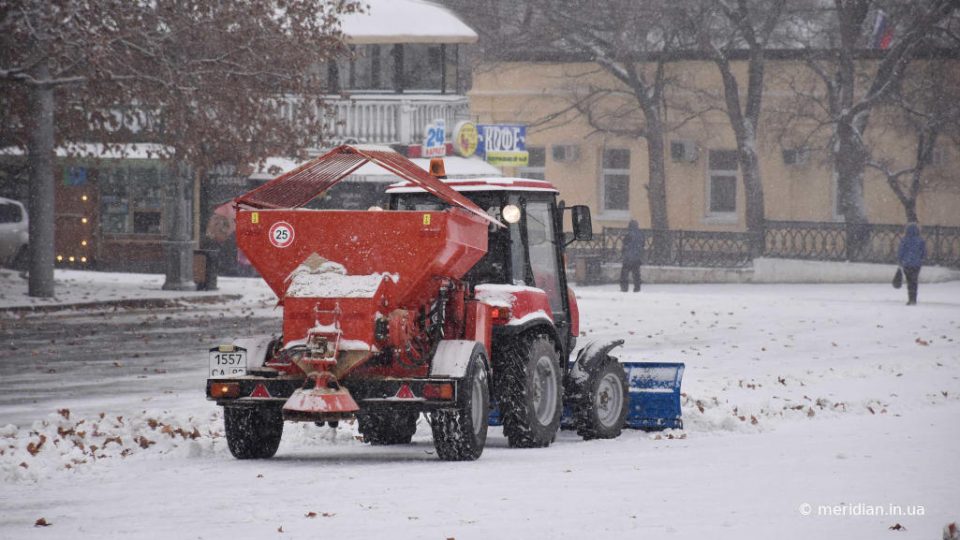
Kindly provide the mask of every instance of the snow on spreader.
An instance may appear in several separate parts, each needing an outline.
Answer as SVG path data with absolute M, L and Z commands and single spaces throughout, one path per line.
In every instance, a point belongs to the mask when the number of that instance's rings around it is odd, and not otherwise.
M 238 198 L 237 244 L 278 297 L 284 311 L 281 337 L 250 337 L 212 349 L 207 395 L 224 407 L 225 429 L 231 451 L 237 458 L 267 458 L 277 451 L 285 420 L 332 424 L 355 417 L 364 440 L 376 445 L 409 443 L 422 413 L 427 413 L 440 459 L 469 460 L 480 457 L 486 440 L 491 400 L 495 400 L 510 447 L 543 447 L 553 442 L 564 410 L 569 411 L 568 423 L 586 438 L 616 438 L 627 421 L 635 399 L 623 366 L 609 352 L 623 341 L 576 348 L 580 320 L 575 296 L 568 287 L 563 262 L 563 215 L 571 212 L 574 238 L 587 240 L 592 234 L 588 207 L 557 204 L 555 188 L 549 182 L 528 179 L 440 180 L 388 149 L 342 146 Z M 401 182 L 389 188 L 390 206 L 386 211 L 307 210 L 301 207 L 369 161 L 396 175 Z

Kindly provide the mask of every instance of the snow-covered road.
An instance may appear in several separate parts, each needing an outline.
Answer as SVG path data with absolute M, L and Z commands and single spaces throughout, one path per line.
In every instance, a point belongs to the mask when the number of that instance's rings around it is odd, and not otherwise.
M 131 358 L 129 353 L 105 353 L 109 361 L 137 367 L 147 359 L 173 366 L 164 374 L 111 376 L 112 370 L 63 366 L 71 381 L 70 395 L 58 402 L 50 374 L 40 369 L 17 375 L 8 364 L 19 360 L 6 353 L 0 384 L 0 427 L 0 448 L 0 538 L 490 538 L 692 538 L 939 538 L 944 525 L 960 518 L 960 282 L 922 285 L 919 307 L 904 307 L 904 292 L 877 285 L 655 285 L 625 296 L 608 286 L 579 289 L 585 340 L 624 337 L 623 359 L 686 362 L 684 410 L 686 430 L 660 434 L 628 432 L 618 440 L 583 442 L 565 431 L 550 449 L 510 450 L 496 428 L 481 459 L 468 464 L 437 461 L 424 420 L 412 446 L 370 448 L 356 440 L 354 427 L 343 424 L 337 429 L 288 424 L 277 458 L 261 462 L 236 462 L 227 451 L 217 408 L 202 398 L 205 355 L 188 322 L 227 314 L 249 314 L 253 325 L 269 327 L 269 300 L 256 280 L 238 280 L 246 298 L 229 306 L 196 306 L 167 313 L 170 329 L 181 328 L 193 355 Z M 120 398 L 104 399 L 103 383 L 130 384 L 131 391 Z M 29 320 L 0 320 L 17 347 L 16 325 L 27 329 Z M 133 325 L 157 314 L 126 313 L 120 318 Z M 57 322 L 65 327 L 91 317 L 71 315 Z M 205 327 L 200 332 L 227 336 L 231 331 Z M 18 346 L 29 364 L 34 347 Z M 52 526 L 34 527 L 41 516 Z

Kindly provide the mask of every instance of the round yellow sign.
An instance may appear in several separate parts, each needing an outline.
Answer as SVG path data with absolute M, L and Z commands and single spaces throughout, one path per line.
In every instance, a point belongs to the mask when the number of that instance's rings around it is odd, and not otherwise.
M 475 154 L 479 140 L 477 127 L 472 121 L 461 121 L 456 124 L 453 133 L 453 147 L 456 153 L 464 157 L 469 157 Z

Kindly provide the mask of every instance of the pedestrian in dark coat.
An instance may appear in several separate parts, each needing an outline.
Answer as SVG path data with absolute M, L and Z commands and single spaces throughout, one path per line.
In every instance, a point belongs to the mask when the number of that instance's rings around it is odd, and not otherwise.
M 899 245 L 898 254 L 898 259 L 907 283 L 908 301 L 907 305 L 913 305 L 917 304 L 918 279 L 921 268 L 926 255 L 926 243 L 919 233 L 919 226 L 915 223 L 909 223 L 906 227 L 904 236 Z
M 643 255 L 645 239 L 643 233 L 640 231 L 638 223 L 634 220 L 630 220 L 628 227 L 627 232 L 623 239 L 622 256 L 623 261 L 620 278 L 620 287 L 623 292 L 628 292 L 628 282 L 629 274 L 633 274 L 634 292 L 638 292 L 641 287 L 641 283 L 640 268 Z

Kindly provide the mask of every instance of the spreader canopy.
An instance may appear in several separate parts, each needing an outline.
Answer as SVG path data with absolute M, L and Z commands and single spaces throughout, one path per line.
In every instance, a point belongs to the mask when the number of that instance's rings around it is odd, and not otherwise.
M 390 150 L 371 149 L 342 145 L 321 156 L 298 167 L 237 198 L 238 204 L 257 209 L 291 209 L 301 207 L 345 178 L 367 162 L 373 162 L 402 179 L 414 183 L 445 202 L 462 208 L 498 226 L 503 226 L 471 201 L 403 156 Z

